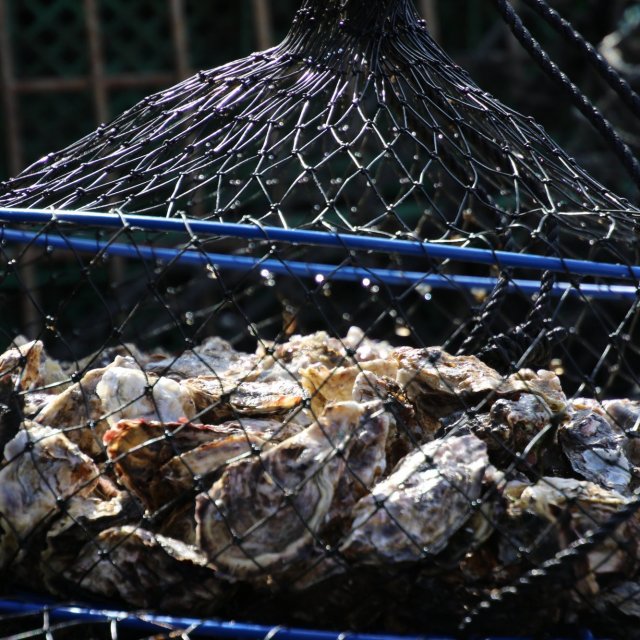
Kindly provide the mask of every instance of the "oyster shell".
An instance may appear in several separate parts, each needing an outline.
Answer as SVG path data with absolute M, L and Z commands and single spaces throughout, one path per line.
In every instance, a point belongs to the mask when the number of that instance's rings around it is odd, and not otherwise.
M 355 326 L 351 326 L 342 342 L 345 348 L 351 353 L 354 360 L 359 363 L 376 360 L 388 360 L 393 348 L 388 342 L 379 340 L 374 340 L 367 337 L 362 329 Z
M 265 441 L 256 436 L 239 433 L 212 442 L 208 442 L 186 452 L 173 457 L 161 467 L 153 477 L 149 486 L 149 505 L 151 509 L 158 509 L 164 505 L 169 505 L 180 496 L 195 496 L 194 490 L 200 492 L 204 490 L 208 481 L 209 486 L 215 474 L 219 474 L 227 465 L 269 448 Z
M 569 413 L 573 413 L 585 411 L 589 411 L 607 417 L 607 413 L 602 403 L 595 399 L 589 398 L 579 397 L 577 398 L 573 398 L 569 400 L 568 409 Z
M 116 359 L 113 366 L 107 367 L 96 387 L 96 393 L 101 401 L 106 420 L 113 426 L 121 419 L 135 419 L 158 420 L 165 422 L 174 422 L 182 418 L 192 419 L 195 415 L 196 409 L 187 389 L 177 382 L 168 378 L 157 378 L 138 369 L 133 362 L 124 364 L 123 359 Z
M 141 420 L 123 420 L 104 434 L 104 441 L 109 459 L 113 464 L 119 482 L 133 493 L 148 507 L 153 507 L 154 502 L 149 490 L 153 480 L 158 477 L 161 467 L 173 458 L 207 443 L 227 438 L 237 432 L 228 429 L 205 425 L 196 425 L 186 422 L 164 423 Z
M 0 569 L 4 569 L 27 550 L 30 537 L 54 516 L 59 515 L 66 500 L 75 496 L 88 496 L 98 484 L 99 472 L 93 461 L 83 453 L 60 432 L 31 422 L 4 447 L 4 462 L 0 468 Z
M 203 615 L 213 615 L 233 592 L 233 587 L 220 579 L 213 568 L 208 565 L 207 559 L 197 548 L 132 525 L 113 527 L 103 531 L 80 550 L 74 562 L 61 573 L 60 582 L 66 584 L 68 590 L 84 592 L 96 596 L 124 601 L 130 606 L 168 611 L 187 608 Z
M 120 358 L 122 358 L 134 364 L 136 368 L 142 368 L 152 357 L 145 354 L 132 343 L 124 343 L 109 347 L 104 348 L 97 352 L 81 359 L 78 363 L 78 369 L 81 371 L 85 370 L 106 368 Z
M 249 354 L 238 352 L 226 341 L 216 337 L 212 337 L 205 340 L 202 344 L 175 357 L 166 357 L 148 362 L 144 367 L 145 371 L 152 373 L 158 376 L 164 376 L 178 380 L 203 376 L 212 376 L 236 379 L 245 379 L 253 373 L 257 374 L 257 356 Z
M 278 344 L 270 343 L 262 343 L 258 345 L 257 354 L 260 360 L 261 373 L 259 379 L 263 381 L 283 380 L 299 380 L 299 370 L 315 364 L 321 364 L 330 369 L 344 365 L 347 357 L 343 343 L 339 340 L 331 337 L 323 330 L 309 335 L 294 335 L 286 342 Z
M 60 578 L 64 571 L 72 565 L 76 558 L 78 551 L 86 544 L 90 544 L 100 532 L 110 527 L 129 523 L 140 518 L 142 514 L 127 493 L 119 492 L 107 501 L 93 495 L 87 496 L 74 496 L 68 502 L 60 518 L 54 521 L 46 534 L 44 546 L 39 558 L 39 566 L 42 572 L 38 582 L 45 585 L 49 590 L 62 596 L 66 595 L 63 584 L 59 586 Z M 30 575 L 28 583 L 36 587 L 40 586 Z
M 591 482 L 567 478 L 543 477 L 535 484 L 524 488 L 519 497 L 512 500 L 509 511 L 511 517 L 520 518 L 525 513 L 537 516 L 542 522 L 535 527 L 537 533 L 533 538 L 535 546 L 546 548 L 545 554 L 550 554 L 554 548 L 558 551 L 565 549 L 577 539 L 588 536 L 596 531 L 630 503 L 630 499 L 613 490 L 609 490 Z M 602 542 L 587 552 L 588 571 L 595 576 L 620 573 L 631 576 L 637 570 L 639 557 L 638 538 L 640 531 L 640 517 L 637 512 L 624 521 Z M 590 589 L 597 588 L 597 584 L 592 583 Z
M 483 477 L 489 463 L 485 444 L 472 434 L 432 442 L 409 454 L 401 461 L 390 476 L 375 486 L 370 494 L 361 499 L 355 506 L 353 525 L 347 538 L 340 547 L 342 554 L 352 562 L 374 565 L 414 561 L 438 554 L 446 547 L 450 538 L 473 515 L 473 505 L 480 495 Z
M 568 401 L 563 391 L 560 380 L 556 374 L 544 369 L 536 371 L 529 369 L 522 369 L 506 378 L 506 382 L 497 389 L 498 394 L 502 396 L 510 396 L 519 392 L 530 394 L 542 399 L 555 414 L 564 414 L 568 407 Z
M 364 411 L 362 406 L 352 402 L 330 405 L 316 423 L 300 433 L 284 441 L 257 458 L 244 460 L 230 465 L 207 493 L 198 496 L 196 506 L 197 542 L 213 563 L 235 578 L 268 580 L 269 575 L 277 577 L 300 568 L 300 564 L 315 556 L 316 539 L 324 523 L 332 503 L 337 485 L 345 468 L 344 451 L 350 435 L 356 431 Z
M 486 394 L 499 388 L 504 382 L 504 378 L 496 371 L 474 356 L 453 356 L 438 347 L 419 349 L 400 347 L 391 353 L 398 363 L 398 382 L 405 388 L 412 399 L 422 393 L 441 396 L 468 396 L 474 394 Z
M 583 411 L 572 416 L 571 420 L 559 427 L 558 438 L 563 451 L 575 473 L 584 479 L 595 483 L 605 488 L 624 493 L 628 490 L 631 479 L 631 466 L 624 451 L 625 436 L 617 435 L 611 425 L 603 416 L 593 412 Z
M 240 417 L 236 420 L 226 421 L 215 428 L 222 430 L 227 430 L 230 435 L 237 434 L 244 434 L 249 437 L 256 437 L 271 443 L 278 443 L 300 432 L 312 424 L 313 420 L 305 415 L 298 409 L 294 409 L 291 413 L 281 416 L 260 418 L 248 417 Z
M 282 379 L 265 382 L 246 381 L 240 382 L 223 379 L 213 376 L 202 376 L 198 378 L 184 380 L 182 384 L 189 394 L 201 419 L 211 423 L 216 423 L 242 416 L 268 416 L 285 414 L 301 405 L 305 399 L 305 391 L 295 382 Z
M 43 347 L 43 343 L 39 340 L 35 340 L 22 345 L 10 348 L 0 355 L 0 377 L 10 373 L 14 382 L 16 389 L 25 391 L 30 389 L 37 384 L 40 374 L 40 369 Z
M 417 446 L 432 440 L 436 431 L 440 427 L 440 423 L 436 420 L 418 422 L 415 410 L 397 382 L 385 376 L 379 376 L 369 371 L 364 371 L 358 375 L 353 386 L 353 401 L 364 403 L 380 401 L 384 404 L 384 409 L 393 416 L 387 441 L 386 453 L 388 466 L 393 466 L 403 457 Z
M 640 466 L 640 402 L 626 399 L 605 400 L 602 404 L 606 413 L 607 418 L 614 428 L 619 429 L 626 435 L 628 439 L 626 443 L 626 453 L 632 463 L 636 466 Z
M 342 366 L 331 369 L 320 363 L 316 363 L 299 370 L 301 384 L 311 399 L 311 410 L 316 415 L 320 415 L 327 404 L 351 400 L 353 395 L 353 388 L 356 380 L 360 373 L 366 371 L 382 376 L 395 378 L 397 371 L 397 366 L 394 361 L 382 360 L 369 360 L 353 366 L 343 367 Z
M 488 397 L 512 396 L 523 392 L 541 397 L 554 413 L 562 412 L 566 409 L 567 401 L 558 378 L 553 372 L 542 370 L 535 372 L 526 368 L 505 378 L 474 356 L 453 356 L 438 348 L 414 349 L 407 347 L 395 349 L 392 355 L 398 362 L 398 382 L 406 390 L 407 396 L 428 414 L 439 417 L 465 407 L 466 402 Z
M 471 431 L 486 442 L 492 461 L 500 466 L 512 465 L 542 430 L 551 425 L 554 413 L 542 397 L 522 392 L 516 400 L 501 398 L 494 402 L 488 415 L 482 414 L 473 419 L 469 420 Z M 529 452 L 525 462 L 528 467 L 538 467 L 541 463 L 544 468 L 559 467 L 561 454 L 553 443 L 553 438 L 551 437 Z M 542 450 L 543 456 L 539 455 Z
M 387 457 L 386 453 L 388 436 L 395 428 L 395 421 L 392 414 L 386 411 L 382 402 L 376 400 L 362 405 L 363 413 L 349 436 L 345 454 L 346 468 L 337 486 L 324 533 L 329 529 L 336 528 L 342 533 L 342 528 L 351 522 L 353 507 L 360 498 L 368 493 L 387 468 Z
M 51 399 L 40 411 L 37 415 L 37 419 L 41 424 L 64 431 L 66 436 L 79 447 L 81 451 L 93 457 L 97 456 L 105 450 L 102 442 L 103 435 L 109 427 L 108 421 L 101 419 L 103 412 L 102 402 L 96 391 L 97 386 L 105 372 L 107 368 L 91 370 L 84 375 L 80 381 L 72 385 L 64 391 Z

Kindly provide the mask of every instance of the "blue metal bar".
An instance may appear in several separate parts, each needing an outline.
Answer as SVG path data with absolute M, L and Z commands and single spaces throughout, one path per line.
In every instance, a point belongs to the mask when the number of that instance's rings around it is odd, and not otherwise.
M 109 623 L 115 620 L 123 628 L 142 631 L 157 632 L 168 628 L 183 630 L 193 629 L 189 634 L 195 637 L 234 638 L 241 640 L 261 640 L 267 637 L 276 640 L 454 640 L 440 636 L 399 636 L 375 634 L 343 633 L 332 631 L 320 631 L 281 627 L 270 627 L 261 625 L 146 614 L 135 614 L 119 611 L 103 610 L 93 607 L 70 605 L 56 605 L 46 601 L 34 601 L 8 600 L 0 599 L 0 613 L 16 615 L 28 615 L 39 614 L 47 610 L 51 619 L 65 621 Z
M 85 605 L 71 605 L 57 604 L 47 600 L 31 600 L 27 602 L 22 600 L 0 599 L 0 613 L 18 616 L 36 615 L 41 614 L 46 610 L 51 620 L 108 624 L 115 620 L 121 628 L 139 631 L 156 632 L 163 630 L 190 630 L 189 635 L 194 637 L 233 638 L 240 640 L 262 640 L 266 638 L 277 640 L 455 640 L 451 637 L 429 635 L 413 636 L 406 636 L 310 630 L 284 627 L 270 627 L 262 625 L 159 615 L 102 609 Z M 483 640 L 528 640 L 521 636 L 483 636 Z M 579 640 L 595 640 L 594 636 L 587 630 L 580 634 Z
M 106 255 L 165 262 L 174 262 L 197 265 L 214 265 L 218 268 L 246 272 L 259 268 L 275 274 L 296 276 L 321 282 L 320 277 L 330 281 L 354 281 L 406 286 L 420 284 L 435 288 L 492 290 L 498 282 L 496 278 L 476 276 L 448 275 L 387 269 L 344 266 L 281 260 L 270 258 L 260 258 L 168 248 L 160 248 L 122 243 L 110 243 L 93 239 L 70 238 L 42 233 L 19 231 L 0 228 L 0 240 L 23 244 L 32 244 L 95 254 L 101 252 Z M 582 295 L 598 299 L 637 298 L 638 288 L 634 286 L 616 285 L 582 284 L 577 289 L 573 283 L 561 282 L 554 285 L 553 294 L 561 297 L 567 290 L 573 295 Z M 540 290 L 540 282 L 535 280 L 513 279 L 508 285 L 510 289 L 530 295 Z
M 121 628 L 152 633 L 164 630 L 189 630 L 189 635 L 194 637 L 223 638 L 242 640 L 263 640 L 267 638 L 278 640 L 455 640 L 451 637 L 426 635 L 418 636 L 401 636 L 313 630 L 282 627 L 270 627 L 262 625 L 183 617 L 179 617 L 103 609 L 82 604 L 61 604 L 49 599 L 25 597 L 18 599 L 0 599 L 0 614 L 19 616 L 39 615 L 46 611 L 52 621 L 68 621 L 80 623 L 102 623 L 107 624 L 116 621 Z M 482 636 L 483 640 L 528 640 L 521 636 Z M 588 631 L 581 631 L 575 640 L 595 640 L 594 636 Z
M 312 245 L 318 245 L 452 260 L 509 267 L 552 271 L 576 275 L 640 280 L 640 266 L 579 260 L 467 247 L 460 247 L 424 241 L 380 238 L 360 235 L 281 228 L 257 225 L 224 223 L 202 220 L 169 218 L 111 213 L 74 212 L 70 211 L 17 209 L 1 208 L 0 220 L 16 223 L 45 223 L 52 220 L 89 225 L 122 228 L 126 225 L 146 230 L 183 232 L 187 230 L 197 233 Z

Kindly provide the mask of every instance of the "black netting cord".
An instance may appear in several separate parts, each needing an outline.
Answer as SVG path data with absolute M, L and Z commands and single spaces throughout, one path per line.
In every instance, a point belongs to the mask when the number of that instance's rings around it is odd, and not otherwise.
M 498 10 L 516 38 L 527 52 L 548 76 L 556 82 L 566 93 L 574 105 L 599 133 L 618 158 L 635 183 L 636 187 L 640 190 L 640 164 L 630 149 L 617 134 L 614 128 L 601 113 L 560 68 L 555 64 L 526 27 L 508 0 L 493 0 Z
M 563 585 L 570 589 L 577 579 L 574 573 L 575 562 L 585 557 L 585 555 L 595 550 L 597 546 L 614 536 L 617 529 L 632 518 L 640 509 L 640 500 L 633 500 L 609 518 L 592 533 L 575 541 L 565 549 L 557 553 L 551 558 L 525 573 L 513 584 L 503 588 L 492 594 L 490 599 L 484 600 L 474 607 L 460 625 L 460 630 L 466 630 L 479 623 L 482 618 L 493 615 L 499 607 L 508 607 L 510 600 L 522 596 L 528 592 L 540 592 L 553 581 L 554 586 Z
M 593 45 L 586 40 L 575 28 L 544 0 L 523 0 L 521 1 L 534 11 L 565 38 L 579 48 L 585 56 L 586 60 L 590 63 L 633 113 L 636 117 L 640 118 L 640 95 L 634 91 L 630 84 L 609 64 Z
M 503 303 L 507 295 L 511 276 L 510 272 L 506 271 L 501 273 L 494 289 L 484 302 L 479 312 L 474 319 L 474 324 L 466 338 L 458 350 L 457 355 L 471 354 L 477 346 L 479 341 L 485 338 L 490 329 L 492 320 L 499 314 Z
M 554 327 L 549 319 L 551 315 L 553 288 L 557 278 L 553 272 L 547 270 L 541 277 L 540 291 L 534 305 L 529 312 L 524 322 L 507 331 L 491 337 L 489 343 L 478 351 L 476 355 L 486 363 L 502 372 L 507 372 L 516 365 L 520 367 L 544 364 L 548 361 L 554 348 L 568 336 L 567 331 L 562 327 Z

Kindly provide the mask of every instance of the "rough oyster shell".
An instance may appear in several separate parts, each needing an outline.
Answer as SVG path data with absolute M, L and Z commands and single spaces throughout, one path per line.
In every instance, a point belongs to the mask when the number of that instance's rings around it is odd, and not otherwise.
M 344 365 L 347 357 L 345 347 L 341 341 L 331 337 L 323 330 L 309 335 L 294 335 L 286 342 L 278 344 L 270 343 L 263 343 L 258 345 L 257 353 L 262 371 L 259 379 L 263 381 L 283 380 L 299 380 L 299 370 L 315 364 L 321 364 L 330 369 Z
M 511 396 L 522 392 L 541 397 L 554 413 L 563 412 L 568 404 L 558 378 L 554 373 L 545 370 L 535 371 L 524 369 L 505 378 L 474 356 L 453 356 L 438 348 L 414 349 L 407 347 L 395 349 L 392 355 L 398 362 L 398 381 L 412 401 L 429 406 L 431 413 L 437 417 L 464 407 L 465 400 L 486 396 Z
M 564 453 L 573 469 L 580 477 L 604 487 L 624 493 L 628 490 L 631 479 L 631 466 L 624 451 L 626 437 L 617 435 L 609 422 L 602 416 L 596 413 L 585 411 L 573 415 L 571 420 L 559 427 L 558 438 Z
M 382 402 L 386 411 L 390 413 L 393 418 L 390 424 L 390 431 L 387 440 L 386 454 L 388 467 L 392 467 L 403 457 L 418 446 L 432 440 L 436 431 L 440 426 L 439 422 L 433 419 L 426 422 L 418 422 L 414 408 L 397 382 L 385 376 L 379 376 L 369 371 L 364 371 L 357 376 L 353 389 L 353 400 L 361 403 L 376 402 Z
M 351 522 L 353 507 L 360 498 L 368 493 L 387 468 L 387 459 L 386 452 L 389 435 L 395 428 L 395 421 L 392 414 L 386 411 L 381 401 L 377 400 L 362 405 L 363 411 L 358 424 L 350 434 L 345 454 L 346 468 L 338 483 L 324 530 L 325 533 L 332 528 L 337 528 L 342 535 L 343 528 Z
M 541 522 L 529 524 L 533 546 L 530 553 L 538 548 L 545 554 L 538 561 L 549 559 L 549 554 L 556 553 L 566 548 L 577 539 L 591 535 L 629 504 L 630 499 L 613 490 L 609 490 L 591 482 L 567 478 L 543 477 L 536 484 L 524 487 L 518 497 L 512 497 L 508 512 L 511 518 L 521 519 L 526 513 L 537 516 Z M 638 540 L 640 533 L 640 516 L 637 512 L 624 521 L 602 542 L 586 553 L 588 571 L 595 577 L 607 574 L 618 574 L 632 575 L 638 568 L 639 553 Z M 591 580 L 588 588 L 592 591 L 598 588 L 597 582 Z M 513 523 L 514 530 L 519 526 Z
M 211 560 L 231 576 L 247 579 L 281 575 L 298 567 L 299 563 L 313 557 L 316 538 L 331 507 L 336 487 L 345 468 L 343 453 L 350 434 L 355 433 L 363 413 L 363 406 L 350 402 L 329 406 L 317 423 L 256 458 L 244 460 L 231 465 L 207 493 L 198 496 L 196 510 L 197 542 Z
M 84 375 L 82 379 L 51 399 L 40 411 L 37 415 L 37 419 L 41 424 L 59 429 L 86 454 L 95 457 L 105 450 L 102 443 L 103 435 L 109 427 L 108 421 L 101 419 L 103 414 L 102 401 L 95 390 L 106 369 L 92 369 Z
M 202 553 L 194 547 L 131 525 L 106 529 L 80 550 L 73 564 L 65 569 L 60 577 L 72 591 L 87 593 L 105 598 L 118 598 L 131 606 L 169 611 L 187 607 L 204 615 L 213 615 L 233 592 L 233 587 L 221 580 Z
M 395 378 L 397 371 L 397 366 L 395 362 L 386 360 L 370 360 L 353 366 L 343 367 L 338 367 L 330 369 L 319 362 L 299 370 L 301 384 L 311 399 L 311 410 L 316 415 L 320 415 L 327 404 L 331 403 L 348 401 L 352 399 L 354 385 L 361 372 L 367 371 L 382 376 Z
M 364 564 L 379 564 L 415 561 L 438 554 L 445 548 L 450 538 L 472 515 L 474 502 L 480 495 L 483 476 L 489 463 L 485 444 L 472 434 L 432 442 L 411 453 L 402 460 L 390 476 L 375 486 L 370 494 L 360 500 L 354 510 L 354 520 L 350 533 L 340 548 L 343 555 L 353 562 Z
M 196 414 L 195 406 L 187 390 L 177 382 L 168 378 L 157 378 L 145 373 L 134 365 L 121 366 L 122 360 L 116 359 L 113 366 L 107 367 L 96 387 L 96 393 L 101 401 L 106 419 L 112 426 L 122 419 L 136 419 L 159 420 L 163 422 L 174 422 L 182 418 L 191 419 Z
M 35 340 L 22 345 L 11 348 L 0 355 L 0 376 L 10 374 L 14 380 L 16 388 L 22 390 L 27 390 L 33 387 L 38 381 L 40 374 L 40 369 L 43 347 L 43 343 L 39 340 Z
M 60 518 L 54 521 L 46 534 L 45 544 L 38 561 L 42 572 L 41 580 L 48 589 L 62 596 L 66 595 L 63 588 L 58 587 L 60 577 L 75 561 L 79 549 L 92 542 L 99 533 L 105 529 L 118 525 L 124 525 L 140 518 L 142 514 L 127 493 L 121 492 L 107 501 L 94 496 L 75 496 L 69 500 Z M 28 583 L 34 585 L 33 575 Z
M 170 356 L 150 361 L 144 366 L 145 370 L 158 376 L 164 376 L 178 380 L 203 376 L 215 376 L 239 379 L 244 379 L 253 374 L 257 376 L 257 356 L 249 354 L 238 352 L 226 341 L 216 337 L 208 338 L 200 345 L 184 352 L 177 356 Z
M 174 457 L 196 448 L 200 445 L 227 438 L 235 433 L 229 429 L 205 425 L 195 425 L 186 421 L 167 424 L 142 420 L 123 420 L 105 434 L 104 439 L 108 456 L 114 467 L 119 482 L 140 499 L 150 509 L 155 503 L 150 493 L 152 482 L 158 477 L 161 467 Z
M 640 402 L 626 399 L 605 400 L 602 404 L 609 421 L 615 429 L 619 429 L 626 435 L 628 439 L 626 443 L 626 453 L 632 463 L 636 466 L 640 466 Z
M 221 473 L 225 466 L 258 452 L 268 450 L 269 446 L 264 440 L 255 436 L 241 433 L 203 444 L 191 450 L 174 457 L 162 466 L 153 477 L 149 486 L 149 508 L 158 509 L 164 505 L 170 505 L 172 501 L 181 496 L 195 496 L 194 490 L 203 491 L 207 483 L 210 485 L 215 474 Z
M 88 496 L 98 484 L 99 472 L 93 461 L 83 453 L 60 432 L 31 422 L 19 431 L 15 438 L 6 445 L 4 451 L 5 460 L 0 469 L 0 569 L 4 568 L 27 550 L 30 537 L 50 519 L 59 513 L 66 500 L 75 496 Z
M 289 412 L 302 404 L 306 396 L 299 384 L 289 380 L 274 380 L 266 382 L 229 380 L 211 376 L 203 376 L 186 380 L 181 383 L 189 394 L 201 419 L 214 424 L 243 416 L 266 416 L 281 415 Z

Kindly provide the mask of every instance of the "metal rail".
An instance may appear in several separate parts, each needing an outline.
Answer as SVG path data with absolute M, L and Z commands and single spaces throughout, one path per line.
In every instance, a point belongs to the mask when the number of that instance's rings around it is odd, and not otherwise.
M 441 260 L 445 259 L 463 262 L 564 273 L 568 276 L 590 276 L 639 281 L 640 277 L 640 266 L 582 260 L 449 245 L 432 242 L 375 237 L 337 232 L 326 232 L 284 228 L 247 224 L 224 223 L 184 218 L 169 218 L 111 213 L 76 212 L 51 210 L 9 209 L 0 209 L 0 221 L 22 224 L 57 222 L 95 226 L 122 228 L 133 228 L 151 231 L 187 232 L 194 235 L 201 234 L 307 245 L 337 247 L 349 249 L 417 256 Z M 5 233 L 5 237 L 18 241 L 19 236 Z M 29 237 L 25 234 L 22 241 Z
M 379 284 L 394 286 L 428 286 L 433 288 L 457 290 L 461 289 L 491 291 L 499 281 L 493 277 L 470 276 L 409 271 L 296 261 L 266 257 L 260 258 L 208 252 L 189 249 L 168 248 L 66 237 L 46 232 L 27 232 L 0 228 L 0 242 L 4 241 L 32 246 L 46 246 L 69 251 L 160 262 L 210 266 L 223 270 L 246 272 L 258 270 L 273 274 L 294 276 L 314 280 L 320 284 L 326 281 L 357 281 L 366 285 Z M 558 282 L 553 286 L 552 295 L 561 296 L 566 293 L 600 299 L 627 298 L 637 298 L 638 288 L 634 286 Z M 530 295 L 538 293 L 542 284 L 537 280 L 513 279 L 508 283 L 508 289 Z

